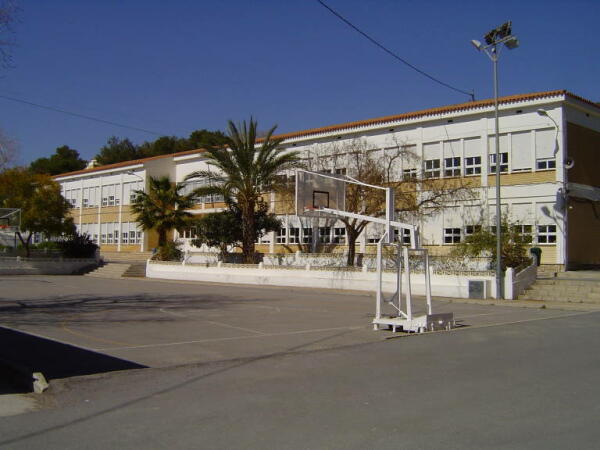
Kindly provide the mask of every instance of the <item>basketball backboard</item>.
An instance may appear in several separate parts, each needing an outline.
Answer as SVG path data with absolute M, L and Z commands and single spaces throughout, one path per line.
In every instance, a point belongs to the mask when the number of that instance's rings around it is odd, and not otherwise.
M 0 208 L 0 231 L 11 232 L 15 232 L 20 231 L 21 214 L 21 210 L 17 208 Z
M 318 173 L 302 170 L 298 170 L 296 174 L 296 214 L 299 216 L 309 216 L 322 217 L 328 214 L 322 208 L 337 210 L 345 210 L 345 187 L 346 183 L 342 176 L 325 173 Z

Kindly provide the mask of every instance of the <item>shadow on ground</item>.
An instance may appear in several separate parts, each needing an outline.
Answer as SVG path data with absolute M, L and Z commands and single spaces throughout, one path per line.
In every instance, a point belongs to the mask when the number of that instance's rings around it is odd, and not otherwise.
M 100 373 L 133 369 L 146 368 L 146 366 L 74 346 L 35 336 L 22 332 L 6 328 L 0 326 L 0 360 L 5 362 L 4 367 L 0 367 L 0 376 L 7 377 L 14 374 L 14 368 L 31 373 L 41 371 L 47 380 Z M 15 380 L 7 380 L 7 382 L 0 382 L 0 394 L 11 392 L 11 385 L 15 385 Z

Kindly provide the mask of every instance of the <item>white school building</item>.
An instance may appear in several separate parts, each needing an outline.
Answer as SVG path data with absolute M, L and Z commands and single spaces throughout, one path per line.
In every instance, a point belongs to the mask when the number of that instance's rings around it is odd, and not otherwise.
M 600 264 L 600 172 L 598 162 L 600 155 L 600 105 L 565 91 L 560 90 L 504 97 L 500 99 L 500 139 L 501 207 L 513 222 L 518 222 L 523 232 L 531 234 L 534 244 L 542 249 L 542 264 L 573 268 Z M 494 100 L 482 100 L 284 134 L 282 147 L 305 154 L 360 139 L 376 157 L 399 146 L 408 147 L 417 159 L 398 161 L 392 171 L 398 179 L 419 173 L 429 178 L 456 178 L 469 181 L 477 195 L 475 199 L 449 203 L 440 213 L 419 219 L 422 245 L 430 249 L 432 254 L 445 254 L 473 230 L 474 226 L 495 216 L 495 162 Z M 157 236 L 139 229 L 129 209 L 132 191 L 145 187 L 148 178 L 168 175 L 173 182 L 181 183 L 189 173 L 206 168 L 204 152 L 200 149 L 85 169 L 56 176 L 65 196 L 73 205 L 72 215 L 79 230 L 92 236 L 104 252 L 137 252 L 150 250 L 157 245 Z M 309 226 L 292 214 L 282 214 L 283 229 L 262 237 L 257 248 L 264 253 L 296 252 L 304 244 L 319 242 L 341 252 L 345 242 L 345 230 L 340 222 Z M 199 214 L 218 210 L 224 206 L 221 198 L 200 198 L 193 212 Z M 367 230 L 358 238 L 359 252 L 369 252 L 376 235 L 376 229 Z M 193 250 L 190 246 L 191 231 L 179 234 L 174 230 L 173 237 L 182 241 L 187 249 Z M 271 193 L 272 209 L 278 213 L 276 196 Z M 330 167 L 331 172 L 344 173 L 346 167 Z

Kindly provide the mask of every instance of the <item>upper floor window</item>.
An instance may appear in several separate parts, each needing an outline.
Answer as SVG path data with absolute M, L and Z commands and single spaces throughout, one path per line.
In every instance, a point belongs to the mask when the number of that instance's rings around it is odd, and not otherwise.
M 444 163 L 444 177 L 451 177 L 460 176 L 461 172 L 461 157 L 452 157 L 450 158 L 445 158 Z
M 417 169 L 415 168 L 412 168 L 408 169 L 404 169 L 402 172 L 402 179 L 406 181 L 412 180 L 416 180 L 417 178 Z
M 500 153 L 500 173 L 503 173 L 508 172 L 508 153 L 506 152 L 504 153 Z M 496 173 L 496 154 L 494 153 L 489 155 L 490 159 L 490 173 Z
M 424 163 L 424 173 L 426 178 L 439 178 L 440 176 L 440 160 L 438 159 L 434 159 L 432 160 L 426 160 Z
M 479 156 L 475 156 L 473 157 L 469 157 L 465 158 L 465 175 L 476 175 L 481 174 L 481 157 Z

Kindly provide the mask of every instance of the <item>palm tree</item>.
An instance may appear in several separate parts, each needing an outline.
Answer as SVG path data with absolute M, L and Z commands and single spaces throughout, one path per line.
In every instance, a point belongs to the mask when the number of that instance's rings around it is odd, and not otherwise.
M 141 226 L 144 231 L 154 229 L 158 232 L 158 245 L 160 247 L 164 246 L 167 240 L 167 232 L 172 229 L 179 229 L 185 226 L 186 222 L 192 214 L 185 211 L 193 206 L 193 195 L 184 195 L 179 192 L 182 186 L 178 186 L 171 183 L 168 177 L 164 176 L 160 178 L 154 178 L 150 177 L 149 181 L 148 192 L 140 191 L 135 191 L 136 197 L 131 206 L 131 210 L 135 215 L 135 219 Z
M 189 175 L 186 180 L 198 178 L 211 180 L 211 185 L 197 190 L 198 195 L 213 193 L 223 194 L 228 201 L 234 202 L 241 212 L 243 237 L 242 246 L 245 262 L 254 263 L 254 257 L 256 234 L 255 212 L 262 201 L 262 194 L 273 190 L 280 185 L 281 179 L 277 177 L 278 174 L 299 164 L 298 152 L 287 152 L 279 146 L 283 140 L 272 137 L 277 126 L 272 127 L 260 141 L 257 146 L 257 122 L 251 118 L 248 125 L 245 120 L 241 125 L 236 126 L 232 121 L 228 121 L 228 148 L 211 148 L 206 151 L 209 166 L 209 170 L 195 172 Z M 211 167 L 217 171 L 211 171 Z

